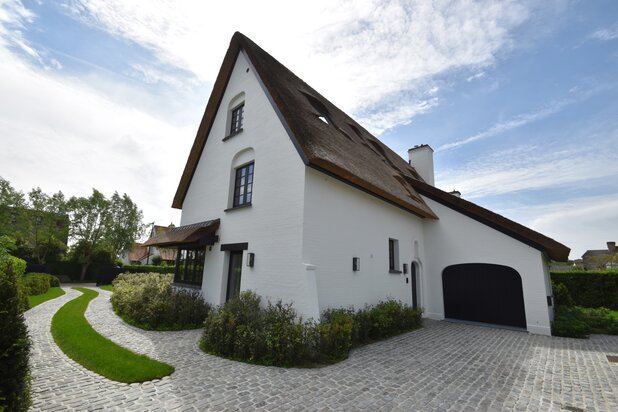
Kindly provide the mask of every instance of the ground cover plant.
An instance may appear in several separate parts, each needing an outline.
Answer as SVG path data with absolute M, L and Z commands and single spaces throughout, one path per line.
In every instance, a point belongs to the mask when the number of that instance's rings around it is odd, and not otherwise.
M 113 285 L 100 285 L 99 288 L 112 292 L 113 292 Z
M 199 290 L 176 288 L 172 286 L 173 278 L 172 274 L 146 273 L 125 273 L 118 276 L 113 283 L 113 293 L 111 297 L 111 303 L 116 313 L 129 324 L 148 330 L 179 330 L 201 328 L 211 307 L 203 299 Z
M 228 301 L 211 312 L 204 323 L 204 332 L 200 345 L 205 352 L 232 359 L 267 365 L 308 367 L 336 362 L 345 359 L 354 345 L 358 345 L 381 339 L 421 327 L 421 310 L 411 308 L 399 302 L 391 300 L 357 311 L 345 309 L 336 309 L 327 311 L 323 314 L 320 322 L 300 318 L 291 304 L 266 302 L 264 306 L 262 299 L 252 291 L 245 291 L 238 297 Z
M 51 300 L 61 296 L 65 294 L 64 290 L 59 287 L 51 287 L 46 293 L 32 296 L 28 296 L 29 308 L 33 308 L 49 300 Z
M 68 302 L 53 316 L 51 329 L 54 340 L 66 355 L 86 368 L 111 380 L 126 383 L 142 382 L 163 377 L 171 374 L 174 370 L 173 366 L 151 359 L 144 355 L 139 355 L 118 345 L 96 332 L 87 321 L 84 315 L 89 302 L 99 295 L 96 291 L 84 288 L 74 288 L 82 293 L 82 296 Z

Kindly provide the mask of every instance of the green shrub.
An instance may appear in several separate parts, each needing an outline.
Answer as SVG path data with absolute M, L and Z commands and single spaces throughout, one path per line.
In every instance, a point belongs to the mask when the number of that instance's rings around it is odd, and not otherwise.
M 153 273 L 125 273 L 118 276 L 113 282 L 114 290 L 111 299 L 112 305 L 117 314 L 129 323 L 147 330 L 174 330 L 198 328 L 202 325 L 209 312 L 210 306 L 203 300 L 200 291 L 187 289 L 176 288 L 172 287 L 173 275 Z
M 557 306 L 565 305 L 566 306 L 573 306 L 574 302 L 570 294 L 568 289 L 564 283 L 560 283 L 552 282 L 552 287 L 554 299 L 554 304 Z
M 597 333 L 610 334 L 614 335 L 618 334 L 618 319 L 612 315 L 612 312 L 606 308 L 584 308 L 576 306 L 572 307 L 564 306 L 560 305 L 555 307 L 554 320 L 552 324 L 552 334 L 556 336 L 572 337 L 577 338 L 585 338 L 592 333 Z
M 321 319 L 321 323 L 317 325 L 319 336 L 319 346 L 318 350 L 326 362 L 335 362 L 347 358 L 353 342 L 353 333 L 355 321 L 353 311 L 344 309 L 329 309 L 323 313 Z
M 612 270 L 597 270 L 593 271 L 551 272 L 552 282 L 565 284 L 576 306 L 589 307 L 593 308 L 604 307 L 614 310 L 618 310 L 618 271 Z
M 50 286 L 50 275 L 42 274 L 30 274 L 32 275 L 25 276 L 20 279 L 21 285 L 29 296 L 40 295 L 45 293 L 49 290 Z
M 30 405 L 30 377 L 28 361 L 31 343 L 27 331 L 23 314 L 24 307 L 19 290 L 17 274 L 13 270 L 9 263 L 0 270 L 0 366 L 0 410 L 15 411 L 26 411 Z
M 239 360 L 268 365 L 283 366 L 303 366 L 336 362 L 346 358 L 353 345 L 366 342 L 417 328 L 421 325 L 420 316 L 422 312 L 411 308 L 395 301 L 382 302 L 375 307 L 368 307 L 355 313 L 352 309 L 329 309 L 322 314 L 320 323 L 299 318 L 292 305 L 279 301 L 275 303 L 268 302 L 263 309 L 261 298 L 251 291 L 247 291 L 213 310 L 204 323 L 204 332 L 201 342 L 202 349 L 209 353 Z
M 167 274 L 174 273 L 175 266 L 170 266 L 162 265 L 158 266 L 152 265 L 125 265 L 122 267 L 128 271 L 135 271 L 137 272 L 141 270 L 147 273 L 154 273 Z

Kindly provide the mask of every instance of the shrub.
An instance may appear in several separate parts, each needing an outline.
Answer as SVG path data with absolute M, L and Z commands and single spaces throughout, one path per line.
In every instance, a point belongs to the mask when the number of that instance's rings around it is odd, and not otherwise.
M 173 330 L 199 328 L 208 314 L 210 306 L 203 300 L 200 291 L 172 287 L 173 275 L 153 273 L 125 273 L 118 276 L 113 282 L 114 290 L 111 300 L 114 310 L 127 322 L 144 329 L 153 330 Z
M 329 309 L 322 314 L 320 323 L 299 318 L 292 305 L 279 301 L 273 304 L 269 301 L 263 309 L 261 298 L 251 291 L 247 291 L 213 310 L 205 322 L 201 346 L 206 352 L 234 359 L 275 366 L 304 366 L 322 363 L 332 363 L 346 358 L 353 344 L 364 343 L 376 338 L 389 336 L 419 327 L 421 311 L 415 310 L 395 301 L 382 302 L 374 308 L 368 307 L 356 313 L 351 309 Z M 377 331 L 386 325 L 387 330 Z
M 17 411 L 26 411 L 30 405 L 30 378 L 28 361 L 31 343 L 27 331 L 23 315 L 24 308 L 20 298 L 17 274 L 13 270 L 9 263 L 0 270 L 0 365 L 0 410 Z
M 586 338 L 590 333 L 618 334 L 618 319 L 614 318 L 611 311 L 605 308 L 584 308 L 576 306 L 572 307 L 564 306 L 556 306 L 554 321 L 552 324 L 552 334 L 556 336 L 572 337 L 577 338 Z
M 43 274 L 32 274 L 22 277 L 20 280 L 21 285 L 29 296 L 44 294 L 49 290 L 50 286 L 50 277 L 54 276 Z
M 319 352 L 326 362 L 335 362 L 347 358 L 353 342 L 353 333 L 355 321 L 353 311 L 344 309 L 330 309 L 322 313 L 321 322 L 318 326 L 319 338 Z
M 129 272 L 133 272 L 134 270 L 137 274 L 140 270 L 146 273 L 156 273 L 167 274 L 174 273 L 175 266 L 169 266 L 163 265 L 159 266 L 151 265 L 126 265 L 122 267 Z
M 554 302 L 556 306 L 564 305 L 569 306 L 573 306 L 574 302 L 570 294 L 568 289 L 565 284 L 552 282 L 552 287 L 554 298 Z
M 614 310 L 618 310 L 618 271 L 602 270 L 596 271 L 581 271 L 559 272 L 552 272 L 551 277 L 553 282 L 565 284 L 576 306 L 589 307 L 593 308 L 604 307 Z

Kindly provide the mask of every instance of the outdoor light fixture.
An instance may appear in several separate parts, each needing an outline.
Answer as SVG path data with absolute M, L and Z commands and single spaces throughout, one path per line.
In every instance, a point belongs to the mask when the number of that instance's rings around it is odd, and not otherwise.
M 353 257 L 353 271 L 360 271 L 360 258 L 358 257 Z
M 407 274 L 408 272 L 408 265 L 409 264 L 405 263 L 403 265 L 403 274 Z
M 248 267 L 252 267 L 254 266 L 255 254 L 253 253 L 248 253 L 247 256 L 247 265 Z

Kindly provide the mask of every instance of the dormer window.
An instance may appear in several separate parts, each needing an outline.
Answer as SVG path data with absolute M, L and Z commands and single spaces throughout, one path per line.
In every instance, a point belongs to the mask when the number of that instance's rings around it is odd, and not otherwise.
M 231 115 L 230 135 L 236 134 L 241 131 L 243 127 L 244 109 L 244 103 L 243 103 L 232 110 Z

